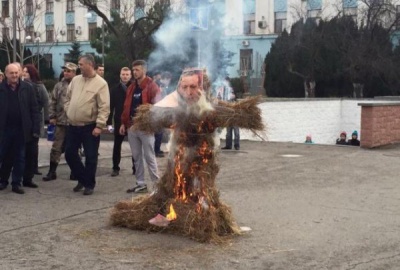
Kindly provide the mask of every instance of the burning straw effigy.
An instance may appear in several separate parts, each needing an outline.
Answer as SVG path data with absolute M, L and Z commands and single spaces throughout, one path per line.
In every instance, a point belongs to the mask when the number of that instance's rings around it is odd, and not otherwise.
M 138 230 L 142 230 L 158 232 L 163 231 L 188 236 L 200 242 L 221 241 L 226 236 L 239 234 L 240 230 L 234 221 L 229 207 L 220 201 L 219 194 L 215 182 L 219 169 L 217 162 L 217 150 L 215 146 L 215 134 L 218 127 L 236 126 L 256 132 L 264 130 L 260 109 L 256 106 L 260 101 L 260 97 L 255 97 L 232 103 L 220 101 L 216 104 L 211 104 L 206 97 L 207 91 L 201 90 L 206 81 L 206 77 L 202 69 L 201 76 L 192 72 L 183 73 L 178 90 L 166 97 L 159 105 L 141 105 L 134 120 L 133 128 L 149 132 L 153 132 L 166 128 L 173 128 L 172 141 L 167 168 L 157 185 L 157 192 L 151 195 L 141 196 L 128 201 L 122 201 L 116 204 L 111 214 L 111 223 L 116 226 L 120 226 Z M 199 85 L 194 97 L 182 90 L 187 82 L 192 83 L 194 79 Z

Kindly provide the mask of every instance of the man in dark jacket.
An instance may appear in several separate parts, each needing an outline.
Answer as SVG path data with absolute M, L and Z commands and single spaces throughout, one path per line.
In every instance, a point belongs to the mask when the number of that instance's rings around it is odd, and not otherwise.
M 24 194 L 24 190 L 21 187 L 22 177 L 24 172 L 25 160 L 25 144 L 31 141 L 34 137 L 38 138 L 40 133 L 40 125 L 39 127 L 40 115 L 36 99 L 35 92 L 31 84 L 21 81 L 19 77 L 20 73 L 19 68 L 16 64 L 8 64 L 5 71 L 6 79 L 0 85 L 0 163 L 4 162 L 11 150 L 12 152 L 13 160 L 12 183 L 12 191 L 18 194 Z M 8 179 L 3 179 L 0 183 L 0 190 L 6 189 L 8 183 Z M 24 182 L 24 186 L 30 187 L 34 183 Z
M 108 132 L 114 132 L 113 157 L 112 155 L 113 164 L 111 176 L 114 177 L 119 175 L 120 168 L 119 166 L 121 158 L 121 146 L 125 136 L 120 134 L 119 131 L 121 124 L 121 117 L 123 110 L 124 103 L 127 89 L 131 83 L 131 77 L 132 79 L 131 70 L 127 67 L 123 67 L 120 72 L 120 81 L 117 86 L 111 89 L 110 94 L 110 114 L 107 123 Z M 132 159 L 132 163 L 133 175 L 135 172 L 133 157 Z M 113 119 L 114 121 L 114 127 L 113 124 Z

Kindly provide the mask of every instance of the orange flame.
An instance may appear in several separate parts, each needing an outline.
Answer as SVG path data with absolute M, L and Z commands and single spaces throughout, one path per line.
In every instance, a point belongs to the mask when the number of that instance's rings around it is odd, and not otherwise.
M 167 214 L 166 218 L 169 222 L 170 221 L 177 219 L 177 215 L 174 209 L 172 203 L 170 206 L 170 210 L 169 214 Z

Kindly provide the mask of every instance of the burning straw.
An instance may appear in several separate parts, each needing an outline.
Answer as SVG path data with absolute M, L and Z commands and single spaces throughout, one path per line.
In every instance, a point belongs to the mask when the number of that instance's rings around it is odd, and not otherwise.
M 174 128 L 174 133 L 171 139 L 175 146 L 170 156 L 166 171 L 158 183 L 156 193 L 151 196 L 142 196 L 129 201 L 123 201 L 116 204 L 111 214 L 111 221 L 112 225 L 125 227 L 133 229 L 158 232 L 162 231 L 187 236 L 202 242 L 221 242 L 226 236 L 239 234 L 239 229 L 233 219 L 230 208 L 220 201 L 219 193 L 215 185 L 215 180 L 219 170 L 213 135 L 217 127 L 235 126 L 256 131 L 262 131 L 264 127 L 261 116 L 261 112 L 257 105 L 260 101 L 259 96 L 234 103 L 220 102 L 213 107 L 199 115 L 193 113 L 189 114 L 178 107 L 170 108 L 147 105 L 140 106 L 132 128 L 152 132 L 164 128 Z M 175 217 L 171 217 L 174 213 Z

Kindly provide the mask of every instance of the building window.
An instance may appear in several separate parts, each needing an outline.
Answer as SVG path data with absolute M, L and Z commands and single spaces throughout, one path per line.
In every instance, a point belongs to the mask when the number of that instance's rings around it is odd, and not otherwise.
M 95 0 L 91 0 L 91 4 L 93 5 L 97 5 L 97 2 L 99 1 Z M 92 8 L 88 7 L 88 11 L 92 11 Z
M 343 10 L 344 16 L 347 16 L 352 18 L 354 22 L 357 22 L 357 7 L 352 7 L 350 8 L 344 8 Z
M 252 70 L 252 60 L 253 50 L 251 49 L 241 49 L 240 52 L 240 67 L 241 75 L 243 76 L 247 76 L 249 71 Z
M 67 12 L 75 11 L 74 10 L 74 0 L 67 0 Z
M 50 13 L 53 12 L 54 6 L 54 0 L 46 0 L 46 12 Z
M 4 18 L 11 16 L 9 14 L 9 2 L 8 0 L 6 1 L 3 0 L 2 3 L 2 11 L 1 15 L 3 19 Z
M 54 40 L 54 25 L 47 25 L 46 28 L 46 42 L 53 42 Z
M 50 69 L 51 67 L 52 69 L 52 54 L 44 54 L 44 58 L 46 62 L 46 67 Z
M 96 37 L 96 35 L 97 23 L 90 23 L 88 24 L 89 32 L 89 40 L 95 39 Z
M 7 27 L 3 27 L 2 30 L 2 39 L 4 40 L 8 40 L 10 37 L 10 29 Z
M 32 26 L 28 26 L 27 25 L 25 34 L 26 42 L 29 43 L 33 43 L 35 38 L 34 27 Z M 29 37 L 31 38 L 28 38 Z
M 145 1 L 143 0 L 135 0 L 135 7 L 137 8 L 144 9 L 145 7 Z
M 396 8 L 396 29 L 399 30 L 400 28 L 400 5 L 397 5 Z
M 274 32 L 277 33 L 282 33 L 283 31 L 286 27 L 286 12 L 275 12 L 275 17 Z
M 247 35 L 255 34 L 255 13 L 251 13 L 253 14 L 244 14 L 244 34 Z
M 111 10 L 120 10 L 120 0 L 111 0 Z
M 75 24 L 67 24 L 67 41 L 75 41 Z
M 307 18 L 313 21 L 317 24 L 319 24 L 319 23 L 321 19 L 320 14 L 321 14 L 321 10 L 308 10 L 307 13 Z M 355 10 L 357 10 L 356 8 Z
M 33 0 L 26 0 L 26 15 L 33 15 Z

